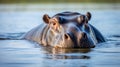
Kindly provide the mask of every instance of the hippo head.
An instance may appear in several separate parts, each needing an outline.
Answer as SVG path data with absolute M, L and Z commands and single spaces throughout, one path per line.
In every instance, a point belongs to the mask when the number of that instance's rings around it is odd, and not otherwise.
M 90 27 L 90 24 L 87 22 L 91 19 L 91 15 L 88 11 L 86 14 L 86 15 L 75 12 L 61 12 L 63 13 L 59 13 L 53 16 L 54 17 L 49 17 L 46 13 L 43 17 L 44 22 L 47 24 L 48 29 L 46 33 L 46 40 L 47 44 L 54 47 L 67 48 L 91 48 L 95 47 L 94 37 L 92 36 L 95 36 L 91 34 L 93 33 Z

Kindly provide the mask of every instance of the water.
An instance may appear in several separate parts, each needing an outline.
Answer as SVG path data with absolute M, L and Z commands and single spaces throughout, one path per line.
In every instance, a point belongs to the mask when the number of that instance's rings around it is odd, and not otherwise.
M 119 67 L 120 65 L 120 30 L 120 5 L 118 4 L 46 4 L 48 5 L 40 4 L 27 4 L 29 5 L 23 4 L 5 4 L 7 5 L 2 4 L 1 6 L 0 4 L 0 67 Z M 88 11 L 92 13 L 92 18 L 90 22 L 88 23 L 90 23 L 98 29 L 100 30 L 100 31 L 105 37 L 108 41 L 104 43 L 98 44 L 97 45 L 95 48 L 89 49 L 57 49 L 49 47 L 46 47 L 40 46 L 36 43 L 31 42 L 26 40 L 20 40 L 19 38 L 25 33 L 31 29 L 35 27 L 43 22 L 42 19 L 43 14 L 48 14 L 51 16 L 59 12 L 63 12 L 64 11 L 76 11 L 84 14 Z

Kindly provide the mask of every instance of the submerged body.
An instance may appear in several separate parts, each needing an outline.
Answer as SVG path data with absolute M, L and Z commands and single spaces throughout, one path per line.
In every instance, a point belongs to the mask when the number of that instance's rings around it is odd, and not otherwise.
M 91 18 L 91 14 L 89 12 L 85 15 L 75 12 L 62 12 L 57 14 L 52 17 L 49 17 L 46 13 L 43 17 L 43 19 L 45 23 L 43 23 L 35 28 L 31 30 L 27 33 L 25 34 L 24 38 L 29 40 L 37 42 L 37 43 L 42 45 L 45 46 L 50 46 L 64 48 L 89 48 L 96 47 L 94 46 L 98 43 L 105 42 L 105 40 L 101 33 L 95 28 L 90 24 L 88 22 Z

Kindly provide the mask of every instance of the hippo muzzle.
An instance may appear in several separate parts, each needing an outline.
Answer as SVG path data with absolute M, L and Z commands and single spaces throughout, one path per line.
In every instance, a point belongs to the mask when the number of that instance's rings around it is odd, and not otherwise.
M 32 40 L 38 43 L 43 45 L 44 46 L 49 46 L 63 48 L 91 48 L 95 47 L 95 45 L 99 42 L 98 40 L 102 39 L 96 36 L 96 31 L 97 31 L 97 35 L 98 33 L 100 34 L 96 29 L 94 32 L 95 27 L 93 30 L 93 27 L 87 22 L 91 19 L 91 15 L 88 11 L 86 14 L 86 15 L 81 14 L 76 12 L 62 12 L 57 14 L 52 17 L 49 17 L 46 13 L 43 17 L 43 19 L 45 23 L 28 32 L 25 36 L 26 39 Z M 102 42 L 105 40 L 101 41 Z
M 73 23 L 68 23 L 64 25 L 62 25 L 63 29 L 62 31 L 61 29 L 62 33 L 60 36 L 59 34 L 61 33 L 57 33 L 58 35 L 59 36 L 54 37 L 57 39 L 54 41 L 57 41 L 57 44 L 54 44 L 55 47 L 68 48 L 91 48 L 95 47 L 96 42 L 93 40 L 95 40 L 95 36 L 94 38 L 91 33 L 94 33 L 90 31 L 91 32 L 89 32 L 84 29 L 82 31 L 82 27 L 78 28 L 80 27 L 77 27 L 77 25 Z

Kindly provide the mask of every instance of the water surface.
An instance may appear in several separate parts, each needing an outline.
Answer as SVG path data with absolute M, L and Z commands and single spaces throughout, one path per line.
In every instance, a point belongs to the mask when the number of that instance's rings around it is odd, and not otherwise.
M 120 5 L 118 4 L 46 4 L 48 5 L 40 4 L 27 4 L 29 5 L 23 4 L 5 4 L 7 5 L 2 4 L 1 6 L 0 4 L 0 67 L 119 67 L 120 65 L 120 19 Z M 47 47 L 40 46 L 36 43 L 25 40 L 19 40 L 20 37 L 25 33 L 31 29 L 42 23 L 42 16 L 47 13 L 48 14 L 51 16 L 59 12 L 63 12 L 64 11 L 76 11 L 84 14 L 88 11 L 92 13 L 92 18 L 90 22 L 88 23 L 90 23 L 98 29 L 100 30 L 100 31 L 105 37 L 108 41 L 104 43 L 98 44 L 97 45 L 95 48 L 91 49 L 57 49 L 49 47 L 45 48 Z M 17 40 L 16 38 L 17 36 Z

